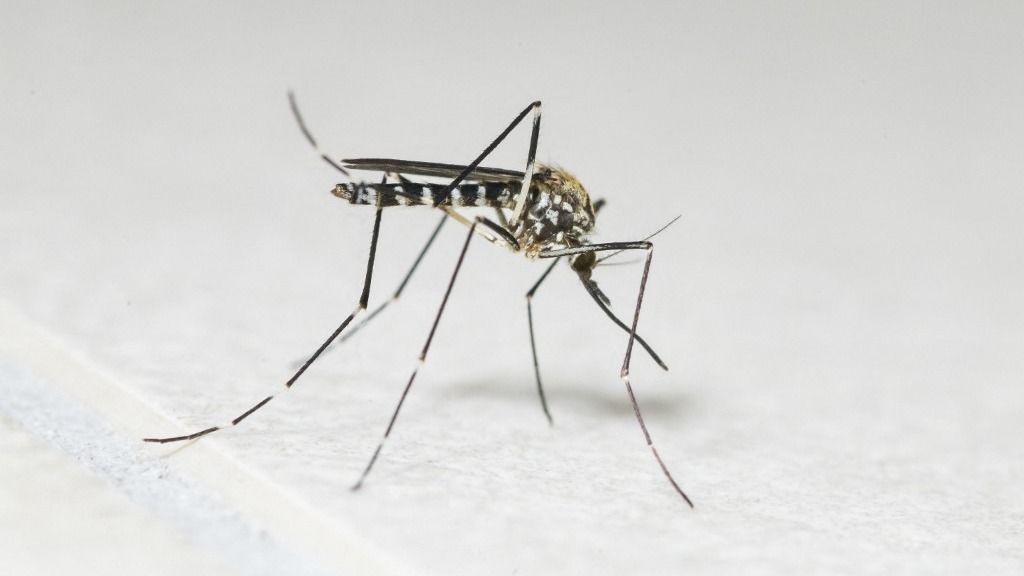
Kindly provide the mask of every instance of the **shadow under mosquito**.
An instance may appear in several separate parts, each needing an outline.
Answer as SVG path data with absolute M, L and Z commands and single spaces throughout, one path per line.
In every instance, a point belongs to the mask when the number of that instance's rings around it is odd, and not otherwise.
M 595 412 L 618 416 L 633 416 L 633 410 L 624 387 L 618 379 L 614 377 L 613 384 L 618 384 L 618 390 L 614 390 L 607 382 L 595 382 L 590 385 L 556 381 L 545 384 L 545 394 L 557 425 L 558 413 L 578 410 Z M 535 381 L 528 379 L 497 378 L 453 381 L 437 387 L 436 396 L 443 400 L 457 402 L 461 400 L 485 398 L 503 402 L 517 402 L 529 408 L 540 410 L 540 402 Z M 655 392 L 649 389 L 640 389 L 633 383 L 644 416 L 673 419 L 692 413 L 696 408 L 690 393 L 676 390 L 669 394 L 664 391 Z M 651 385 L 662 386 L 664 382 Z

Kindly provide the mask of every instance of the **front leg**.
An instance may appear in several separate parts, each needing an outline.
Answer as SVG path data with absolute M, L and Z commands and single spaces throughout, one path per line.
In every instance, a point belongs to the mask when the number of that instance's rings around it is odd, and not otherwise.
M 658 453 L 645 423 L 637 400 L 630 382 L 629 371 L 633 345 L 637 338 L 636 331 L 652 258 L 653 254 L 653 243 L 645 240 L 635 242 L 619 242 L 598 244 L 541 252 L 538 256 L 542 258 L 556 258 L 574 255 L 616 250 L 644 250 L 646 255 L 635 307 L 632 323 L 629 330 L 629 338 L 620 373 L 634 412 L 647 444 L 665 476 L 674 489 L 692 509 L 693 503 L 680 487 Z M 588 282 L 582 273 L 580 274 L 581 281 Z

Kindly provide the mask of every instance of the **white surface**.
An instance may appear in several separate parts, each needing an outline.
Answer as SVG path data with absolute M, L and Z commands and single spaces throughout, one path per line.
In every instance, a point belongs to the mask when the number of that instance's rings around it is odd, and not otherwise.
M 1024 82 L 1020 5 L 714 5 L 671 8 L 479 6 L 456 7 L 124 7 L 90 11 L 78 6 L 4 5 L 2 24 L 0 290 L 22 331 L 48 330 L 55 365 L 76 357 L 104 371 L 85 385 L 62 369 L 28 380 L 53 392 L 107 390 L 102 396 L 67 393 L 89 417 L 108 421 L 121 455 L 164 462 L 183 482 L 150 486 L 181 491 L 185 510 L 208 491 L 239 518 L 235 543 L 217 560 L 190 533 L 211 529 L 200 515 L 186 528 L 166 508 L 124 512 L 121 527 L 147 513 L 159 524 L 149 535 L 192 548 L 190 561 L 230 564 L 255 530 L 315 571 L 346 571 L 325 544 L 304 545 L 305 518 L 371 560 L 435 574 L 522 573 L 1019 573 L 1024 563 L 1022 335 Z M 638 354 L 633 379 L 656 443 L 698 507 L 691 512 L 676 500 L 645 449 L 616 374 L 624 341 L 561 268 L 536 298 L 542 365 L 557 426 L 547 429 L 534 393 L 522 296 L 541 269 L 482 244 L 473 245 L 430 356 L 365 491 L 347 491 L 370 454 L 419 351 L 463 235 L 449 228 L 397 306 L 243 426 L 178 452 L 131 443 L 143 435 L 171 434 L 228 420 L 281 384 L 292 359 L 310 351 L 352 307 L 359 292 L 372 215 L 328 195 L 336 176 L 310 153 L 286 110 L 285 89 L 292 87 L 318 140 L 336 154 L 466 162 L 524 105 L 539 96 L 546 104 L 539 156 L 570 168 L 606 206 L 599 239 L 635 239 L 680 212 L 685 218 L 659 238 L 641 330 L 673 369 L 666 375 Z M 391 291 L 433 224 L 434 214 L 398 211 L 385 215 L 374 295 Z M 6 327 L 3 374 L 45 371 L 47 359 Z M 46 429 L 27 425 L 44 402 L 14 404 L 6 394 L 0 405 L 5 424 L 67 451 Z M 619 310 L 626 312 L 639 269 L 603 268 L 598 278 Z M 516 168 L 527 146 L 522 130 L 492 163 Z M 5 447 L 4 462 L 24 462 L 27 483 L 38 470 L 23 450 Z M 120 392 L 157 411 L 136 411 Z M 53 539 L 58 553 L 83 544 Z
M 143 574 L 230 573 L 227 566 L 196 554 L 170 534 L 143 509 L 128 502 L 124 496 L 112 487 L 85 473 L 65 455 L 30 435 L 26 430 L 3 417 L 0 421 L 0 446 L 7 462 L 0 470 L 0 540 L 0 555 L 4 560 L 5 570 L 25 574 L 99 573 L 116 565 L 125 573 Z M 64 544 L 55 554 L 54 545 L 57 541 Z M 13 374 L 3 373 L 4 379 L 9 381 Z

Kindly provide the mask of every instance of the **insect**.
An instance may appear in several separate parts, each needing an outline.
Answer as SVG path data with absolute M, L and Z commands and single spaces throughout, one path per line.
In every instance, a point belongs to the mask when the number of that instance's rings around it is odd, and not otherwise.
M 628 375 L 635 342 L 639 344 L 662 369 L 668 368 L 636 331 L 653 253 L 652 235 L 637 241 L 593 243 L 588 239 L 603 201 L 591 201 L 582 184 L 567 171 L 535 162 L 541 118 L 541 101 L 531 103 L 468 165 L 375 158 L 348 159 L 337 162 L 322 152 L 301 116 L 293 94 L 289 93 L 289 104 L 300 130 L 322 159 L 346 178 L 331 191 L 335 196 L 355 205 L 374 206 L 375 214 L 362 292 L 355 308 L 283 385 L 289 390 L 303 374 L 336 340 L 343 341 L 398 298 L 446 221 L 452 219 L 469 228 L 437 313 L 419 356 L 419 362 L 406 383 L 378 445 L 352 489 L 360 489 L 372 469 L 394 427 L 401 408 L 425 360 L 471 241 L 477 236 L 529 258 L 552 261 L 526 295 L 528 322 L 534 372 L 542 409 L 549 423 L 553 423 L 542 384 L 535 342 L 532 298 L 559 261 L 565 258 L 594 302 L 628 337 L 620 375 L 645 440 L 666 479 L 689 506 L 693 505 L 660 457 L 644 421 Z M 354 319 L 366 312 L 383 209 L 401 206 L 428 206 L 444 213 L 396 292 L 343 335 Z M 627 325 L 610 310 L 610 301 L 591 276 L 601 260 L 625 251 L 643 251 L 645 258 L 631 323 Z M 524 172 L 480 166 L 483 161 L 528 116 L 532 114 L 532 133 Z M 183 436 L 143 439 L 147 442 L 164 443 L 190 441 L 240 423 L 275 398 L 270 394 L 224 426 L 214 426 Z M 379 184 L 351 178 L 352 170 L 382 173 Z M 467 208 L 493 209 L 497 220 L 478 215 L 471 219 L 458 210 Z M 409 176 L 450 179 L 447 184 L 415 182 Z

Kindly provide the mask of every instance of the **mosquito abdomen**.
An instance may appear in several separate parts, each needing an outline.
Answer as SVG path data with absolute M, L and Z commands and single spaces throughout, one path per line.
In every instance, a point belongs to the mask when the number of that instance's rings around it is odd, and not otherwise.
M 444 195 L 447 185 L 439 184 L 406 183 L 396 184 L 340 183 L 331 191 L 335 196 L 347 200 L 352 204 L 388 207 L 393 206 L 420 206 L 483 207 L 514 208 L 514 194 L 519 191 L 519 182 L 498 182 L 482 184 L 462 184 L 453 189 L 445 200 Z

